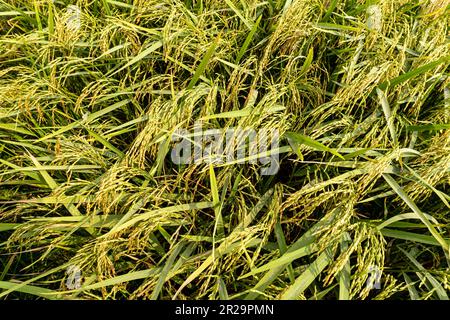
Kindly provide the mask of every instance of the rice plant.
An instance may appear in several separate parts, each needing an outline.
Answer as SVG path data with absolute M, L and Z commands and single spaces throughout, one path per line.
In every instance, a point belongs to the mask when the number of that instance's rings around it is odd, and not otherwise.
M 450 85 L 449 0 L 183 0 L 0 0 L 0 299 L 257 299 L 348 300 L 377 299 L 448 300 L 450 281 Z M 261 173 L 262 164 L 247 156 L 239 161 L 173 163 L 171 155 L 176 143 L 172 137 L 181 129 L 193 132 L 200 122 L 205 131 L 248 127 L 256 131 L 275 130 L 279 133 L 278 170 L 270 175 Z

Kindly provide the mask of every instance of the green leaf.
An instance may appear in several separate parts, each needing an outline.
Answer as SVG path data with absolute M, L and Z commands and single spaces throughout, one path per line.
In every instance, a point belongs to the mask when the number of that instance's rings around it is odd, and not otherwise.
M 163 45 L 162 41 L 156 41 L 150 46 L 132 59 L 122 67 L 117 70 L 108 76 L 110 77 L 133 65 L 142 60 L 155 51 L 162 47 Z
M 197 68 L 192 78 L 187 87 L 188 90 L 193 89 L 196 84 L 206 69 L 207 66 L 210 60 L 214 54 L 218 43 L 220 38 L 218 36 L 216 39 L 209 48 L 206 53 L 201 62 Z
M 249 30 L 252 30 L 252 25 L 243 15 L 240 10 L 238 10 L 231 0 L 225 0 L 225 2 L 235 13 L 238 17 L 242 20 Z
M 328 8 L 323 18 L 322 17 L 322 22 L 324 22 L 328 21 L 329 18 L 336 7 L 338 2 L 338 0 L 332 0 L 330 4 L 329 2 Z
M 350 259 L 347 259 L 343 269 L 339 273 L 339 300 L 350 300 L 351 275 Z M 342 254 L 348 250 L 348 244 L 351 240 L 350 236 L 346 231 L 341 239 L 340 248 Z
M 414 284 L 410 278 L 406 273 L 402 273 L 406 283 L 407 283 L 407 288 L 410 294 L 411 301 L 412 300 L 420 300 L 419 297 L 419 295 L 414 285 Z
M 409 253 L 401 248 L 399 248 L 418 269 L 421 273 L 425 275 L 425 276 L 429 282 L 434 288 L 436 293 L 440 300 L 449 300 L 449 298 L 445 290 L 442 286 L 425 268 Z
M 389 174 L 382 174 L 383 177 L 397 194 L 399 195 L 425 225 L 426 225 L 430 232 L 446 253 L 447 255 L 449 252 L 449 245 L 436 230 L 427 217 L 417 206 L 409 197 L 397 183 Z
M 19 288 L 16 288 L 18 284 L 13 282 L 4 281 L 0 281 L 0 288 L 3 289 L 9 290 L 14 289 L 13 291 L 24 293 L 36 296 L 45 298 L 51 300 L 56 300 L 61 299 L 61 295 L 56 292 L 52 290 L 35 286 L 29 285 L 23 285 Z
M 211 163 L 209 167 L 210 174 L 211 194 L 212 192 L 213 203 L 215 214 L 215 219 L 214 232 L 213 237 L 215 237 L 215 233 L 217 230 L 217 234 L 218 238 L 222 238 L 225 235 L 224 228 L 223 218 L 221 213 L 222 207 L 219 195 L 219 191 L 218 189 L 217 182 L 213 165 Z
M 403 82 L 405 82 L 417 76 L 425 73 L 434 69 L 438 66 L 444 63 L 448 63 L 450 60 L 450 55 L 447 55 L 435 61 L 425 65 L 412 70 L 406 73 L 391 80 L 389 80 L 379 85 L 380 90 L 384 90 L 388 87 L 392 88 L 399 84 Z
M 0 232 L 13 230 L 17 228 L 17 227 L 21 225 L 20 224 L 12 223 L 0 223 Z
M 406 129 L 406 130 L 411 131 L 416 131 L 420 132 L 425 131 L 437 131 L 450 129 L 450 124 L 430 124 L 426 125 L 407 126 Z
M 385 221 L 379 225 L 377 227 L 378 230 L 381 230 L 387 226 L 396 222 L 407 219 L 420 219 L 417 215 L 416 213 L 406 213 L 404 214 L 399 214 Z M 431 215 L 425 214 L 424 213 L 425 216 L 436 224 L 439 224 L 437 220 L 433 217 Z
M 325 217 L 308 230 L 293 244 L 289 248 L 286 252 L 285 255 L 306 247 L 311 247 L 317 240 L 316 233 L 322 228 L 332 223 L 332 217 Z M 288 264 L 286 264 L 269 270 L 258 282 L 250 291 L 245 298 L 245 300 L 253 300 L 257 298 L 269 285 L 275 281 L 280 274 L 284 271 Z M 333 212 L 334 217 L 335 216 L 340 214 L 341 210 L 340 208 L 336 208 Z
M 331 250 L 327 250 L 320 255 L 313 263 L 309 265 L 305 271 L 298 277 L 293 285 L 289 286 L 285 292 L 281 295 L 280 300 L 293 300 L 298 298 L 312 283 L 315 279 L 332 261 L 332 254 Z
M 139 222 L 149 219 L 156 214 L 171 213 L 196 210 L 200 210 L 213 207 L 213 202 L 199 202 L 197 203 L 192 203 L 173 206 L 157 209 L 151 210 L 141 214 L 134 216 L 130 219 L 123 223 L 117 226 L 107 234 L 109 236 L 120 231 L 130 227 L 134 225 Z M 135 208 L 134 210 L 130 212 L 134 212 Z
M 345 158 L 335 150 L 327 147 L 319 142 L 310 138 L 310 137 L 298 133 L 292 132 L 287 132 L 283 135 L 287 138 L 293 149 L 294 150 L 298 149 L 298 145 L 305 145 L 313 149 L 320 151 L 328 152 L 344 160 L 345 160 Z
M 35 136 L 35 134 L 28 130 L 20 126 L 16 123 L 0 123 L 0 130 L 5 130 L 12 131 L 23 134 L 31 136 Z
M 118 155 L 121 160 L 125 155 L 125 154 L 115 147 L 108 141 L 100 135 L 94 131 L 87 128 L 86 129 L 92 137 L 96 138 L 95 139 L 117 155 Z
M 158 281 L 154 288 L 150 299 L 153 300 L 157 300 L 165 282 L 168 275 L 176 259 L 183 248 L 184 244 L 183 242 L 179 242 L 172 251 L 167 260 L 158 277 L 159 277 Z
M 437 241 L 434 237 L 427 235 L 420 234 L 411 232 L 395 230 L 384 228 L 380 231 L 383 236 L 393 238 L 421 243 L 426 244 L 438 246 L 441 246 L 441 243 Z M 447 243 L 450 243 L 450 239 L 446 239 Z
M 252 271 L 238 278 L 239 279 L 243 279 L 253 275 L 279 267 L 288 265 L 292 262 L 298 259 L 314 253 L 317 249 L 315 245 L 308 245 L 291 252 L 287 252 L 279 258 L 272 261 L 262 266 L 252 270 Z
M 82 125 L 83 124 L 87 124 L 91 122 L 92 122 L 98 118 L 126 105 L 127 104 L 131 101 L 130 99 L 126 99 L 126 100 L 121 101 L 101 110 L 87 116 L 85 120 L 81 121 L 76 121 L 62 128 L 51 134 L 41 138 L 36 141 L 37 142 L 35 143 L 44 141 L 57 136 L 61 135 L 66 132 L 76 128 Z
M 349 26 L 341 25 L 330 23 L 319 23 L 318 22 L 317 27 L 324 29 L 344 31 L 349 31 L 358 32 L 361 30 L 358 28 Z
M 288 248 L 287 247 L 286 241 L 282 227 L 279 221 L 277 221 L 275 225 L 274 231 L 276 236 L 278 245 L 279 247 L 280 255 L 282 256 L 286 252 Z M 291 264 L 290 263 L 287 267 L 288 275 L 292 283 L 295 281 L 294 272 L 293 268 Z
M 252 41 L 255 34 L 257 30 L 262 17 L 262 15 L 260 15 L 257 20 L 253 25 L 250 32 L 247 36 L 236 58 L 235 63 L 235 64 L 239 64 L 239 63 L 241 59 L 244 55 L 248 48 L 248 47 Z
M 259 110 L 254 108 L 248 107 L 238 110 L 225 112 L 217 114 L 205 116 L 199 119 L 199 120 L 222 119 L 228 119 L 244 117 L 251 115 L 259 115 L 263 113 L 268 113 L 266 114 L 281 112 L 279 111 L 283 111 L 287 108 L 281 105 L 274 105 L 276 106 L 272 106 L 265 109 Z
M 309 69 L 312 63 L 314 56 L 314 52 L 313 47 L 311 47 L 308 52 L 308 54 L 301 69 L 299 73 L 300 75 L 304 75 Z
M 220 300 L 229 300 L 229 296 L 227 290 L 226 285 L 222 278 L 223 277 L 218 276 L 218 288 L 219 296 Z

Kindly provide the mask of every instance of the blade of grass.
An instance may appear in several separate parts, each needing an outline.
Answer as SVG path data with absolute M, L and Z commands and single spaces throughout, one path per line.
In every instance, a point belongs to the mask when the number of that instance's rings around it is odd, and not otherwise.
M 399 214 L 391 218 L 390 218 L 377 226 L 377 230 L 381 230 L 387 226 L 398 221 L 399 221 L 407 219 L 420 219 L 417 215 L 416 213 L 408 213 L 404 214 Z M 425 217 L 429 219 L 438 226 L 439 223 L 435 218 L 430 215 L 424 213 Z
M 383 236 L 398 239 L 411 241 L 426 244 L 438 246 L 441 246 L 441 243 L 437 241 L 434 237 L 426 235 L 411 232 L 395 230 L 384 228 L 380 231 Z M 450 243 L 450 239 L 446 239 L 447 243 Z
M 288 265 L 292 262 L 298 259 L 314 253 L 318 249 L 313 245 L 307 245 L 309 246 L 302 247 L 296 250 L 291 252 L 287 252 L 279 258 L 272 261 L 258 268 L 254 269 L 250 272 L 239 277 L 238 279 L 243 279 L 257 274 L 263 272 L 279 267 L 283 266 Z
M 313 149 L 320 151 L 328 152 L 344 160 L 345 160 L 343 156 L 338 153 L 337 151 L 327 147 L 319 142 L 310 138 L 310 137 L 298 133 L 292 132 L 287 132 L 283 135 L 287 138 L 293 149 L 294 150 L 298 149 L 298 145 L 302 144 L 307 146 Z
M 445 290 L 441 285 L 415 258 L 409 253 L 403 249 L 399 248 L 405 255 L 418 269 L 421 273 L 425 275 L 425 276 L 429 282 L 433 287 L 434 288 L 436 293 L 440 300 L 449 300 L 449 298 Z
M 317 240 L 316 233 L 322 228 L 327 225 L 331 223 L 331 218 L 323 218 L 307 231 L 293 244 L 288 249 L 285 254 L 291 253 L 303 248 L 312 246 Z M 245 298 L 245 300 L 253 300 L 257 298 L 271 283 L 275 281 L 279 274 L 281 274 L 285 269 L 287 265 L 283 265 L 272 269 L 264 275 L 261 279 L 250 291 Z M 334 215 L 338 215 L 342 210 L 338 208 L 333 211 Z
M 262 196 L 260 200 L 247 216 L 243 219 L 228 237 L 224 240 L 213 254 L 209 255 L 199 268 L 192 273 L 183 283 L 179 288 L 175 294 L 172 299 L 175 300 L 184 288 L 195 279 L 212 264 L 215 260 L 228 251 L 231 244 L 226 239 L 234 239 L 235 234 L 239 233 L 245 229 L 253 220 L 259 212 L 271 199 L 273 195 L 273 189 L 271 189 Z
M 233 3 L 229 0 L 225 0 L 225 2 L 235 13 L 243 22 L 247 27 L 250 30 L 252 30 L 252 24 L 246 19 L 245 18 L 241 12 L 241 11 L 237 9 Z
M 42 273 L 30 279 L 17 284 L 10 282 L 8 282 L 4 284 L 6 291 L 0 293 L 0 298 L 2 298 L 15 291 L 16 291 L 20 292 L 23 288 L 36 281 L 61 270 L 65 269 L 70 266 L 70 263 L 66 263 Z M 43 288 L 41 288 L 34 290 L 37 292 L 43 293 L 50 296 L 53 295 L 59 296 L 62 292 L 57 292 L 50 290 L 39 291 Z M 8 288 L 5 287 L 8 286 Z M 27 290 L 30 288 L 26 289 Z
M 39 31 L 42 32 L 43 30 L 43 28 L 40 16 L 39 9 L 39 1 L 33 1 L 35 14 L 37 26 Z
M 448 201 L 447 202 L 446 194 L 440 191 L 435 188 L 430 184 L 426 181 L 418 174 L 411 168 L 405 164 L 404 163 L 404 167 L 406 167 L 413 175 L 419 182 L 434 192 L 442 201 L 447 207 L 448 208 L 450 209 L 450 205 Z
M 287 246 L 283 230 L 279 221 L 276 222 L 274 230 L 276 236 L 279 249 L 281 257 L 282 256 L 283 256 L 287 250 Z M 289 278 L 292 283 L 295 281 L 294 271 L 292 266 L 290 263 L 287 267 L 288 274 Z
M 158 267 L 153 268 L 144 270 L 129 272 L 126 274 L 118 276 L 95 283 L 86 286 L 82 286 L 81 288 L 73 290 L 63 291 L 61 292 L 62 294 L 80 292 L 99 289 L 119 284 L 130 282 L 135 280 L 144 279 L 160 274 L 162 268 Z
M 221 202 L 220 200 L 216 177 L 213 165 L 211 163 L 209 167 L 210 176 L 211 194 L 212 192 L 213 203 L 215 214 L 215 222 L 213 236 L 214 239 L 216 235 L 216 230 L 218 238 L 222 238 L 225 234 L 224 230 L 224 226 L 223 219 L 221 211 Z
M 48 289 L 30 285 L 24 285 L 19 288 L 17 288 L 17 283 L 5 281 L 0 281 L 0 288 L 3 289 L 10 290 L 16 287 L 13 291 L 18 292 L 24 293 L 44 298 L 51 300 L 57 300 L 61 298 L 61 295 L 57 294 L 56 293 L 55 291 Z
M 329 4 L 328 8 L 324 16 L 323 17 L 321 22 L 325 22 L 328 21 L 329 18 L 336 7 L 338 2 L 338 0 L 332 0 Z
M 281 300 L 294 300 L 298 298 L 312 283 L 315 279 L 328 265 L 332 260 L 332 251 L 328 249 L 320 255 L 314 262 L 310 264 L 304 272 L 296 279 L 295 283 L 287 288 L 287 289 L 280 297 Z
M 414 284 L 410 278 L 406 273 L 403 273 L 403 276 L 407 285 L 407 288 L 410 295 L 410 299 L 414 301 L 415 300 L 420 300 L 420 297 L 414 285 Z
M 36 135 L 32 132 L 20 126 L 19 127 L 17 123 L 0 123 L 0 130 L 5 130 L 12 131 L 23 134 L 31 136 L 35 136 Z
M 425 73 L 430 71 L 434 69 L 438 66 L 442 64 L 447 63 L 450 61 L 450 55 L 441 58 L 435 61 L 417 68 L 410 71 L 391 80 L 389 80 L 379 85 L 380 90 L 385 90 L 387 87 L 392 88 L 396 86 L 401 83 L 405 82 L 417 76 Z
M 301 69 L 299 73 L 300 75 L 304 75 L 309 69 L 312 63 L 314 56 L 314 49 L 311 47 L 308 52 L 308 54 Z
M 383 111 L 385 115 L 387 125 L 393 142 L 392 144 L 395 145 L 393 146 L 397 145 L 397 137 L 395 127 L 393 121 L 391 109 L 387 100 L 387 98 L 384 92 L 384 91 L 381 90 L 377 88 L 376 90 L 382 106 Z
M 163 45 L 162 41 L 156 41 L 150 46 L 132 59 L 123 66 L 111 74 L 108 75 L 108 77 L 111 77 L 131 66 L 137 63 L 145 58 L 149 55 L 163 46 Z
M 253 25 L 250 32 L 247 36 L 236 58 L 235 63 L 236 64 L 238 65 L 242 57 L 243 57 L 247 50 L 249 45 L 250 45 L 257 30 L 260 22 L 262 18 L 262 16 L 261 14 Z
M 103 237 L 107 236 L 111 236 L 113 234 L 130 227 L 141 221 L 144 221 L 150 218 L 156 214 L 167 213 L 172 213 L 185 211 L 200 210 L 209 208 L 213 207 L 213 202 L 197 202 L 199 203 L 194 203 L 179 205 L 157 209 L 148 211 L 144 213 L 138 215 L 123 223 L 116 227 L 108 233 L 103 236 Z
M 47 21 L 48 27 L 49 39 L 51 39 L 54 33 L 54 8 L 53 1 L 49 1 L 48 4 L 48 17 Z
M 206 68 L 208 64 L 215 52 L 218 43 L 220 38 L 218 36 L 216 39 L 209 48 L 203 58 L 196 70 L 192 78 L 187 87 L 188 91 L 189 90 L 193 89 L 196 84 L 206 69 Z
M 165 282 L 168 274 L 172 267 L 174 263 L 176 258 L 177 258 L 184 246 L 184 242 L 179 242 L 172 251 L 162 269 L 160 274 L 159 275 L 159 279 L 153 290 L 150 300 L 157 300 L 159 296 Z
M 351 275 L 351 272 L 350 259 L 347 259 L 344 268 L 340 271 L 339 276 L 339 300 L 350 300 Z M 345 233 L 341 241 L 340 246 L 341 253 L 343 253 L 347 251 L 348 247 L 348 242 L 351 241 L 350 235 L 347 233 Z
M 101 136 L 94 131 L 87 128 L 86 129 L 92 137 L 102 144 L 107 148 L 116 154 L 119 158 L 119 160 L 123 158 L 125 155 L 125 154 L 111 144 L 111 143 Z
M 59 136 L 66 132 L 76 128 L 84 124 L 87 124 L 113 111 L 126 105 L 132 100 L 127 99 L 116 103 L 110 106 L 87 116 L 86 120 L 78 121 L 73 122 L 66 126 L 59 129 L 59 130 L 37 140 L 36 143 L 44 141 L 54 137 Z

